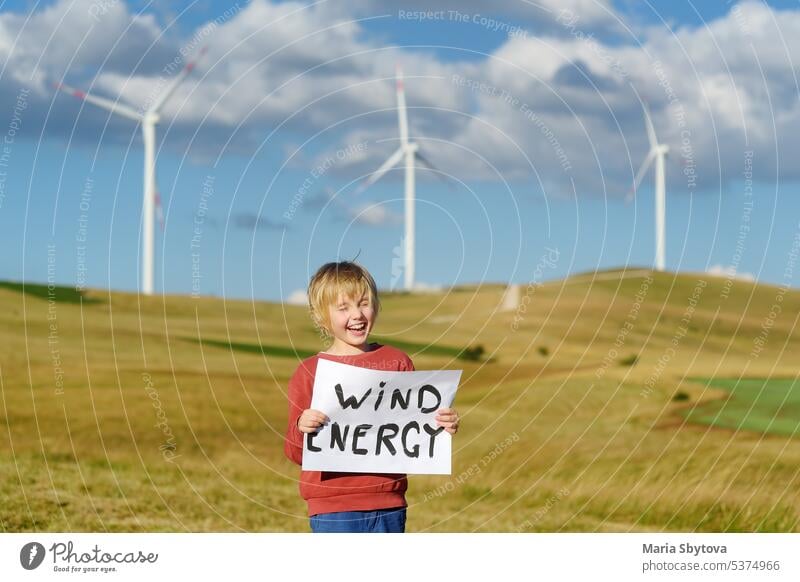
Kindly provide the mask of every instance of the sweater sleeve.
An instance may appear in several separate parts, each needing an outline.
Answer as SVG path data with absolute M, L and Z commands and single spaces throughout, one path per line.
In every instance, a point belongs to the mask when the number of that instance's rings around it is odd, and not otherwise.
M 302 465 L 302 456 L 304 440 L 304 435 L 297 426 L 297 422 L 303 411 L 310 407 L 313 387 L 312 377 L 305 368 L 305 364 L 301 363 L 290 380 L 288 387 L 288 422 L 284 444 L 284 454 L 297 465 Z

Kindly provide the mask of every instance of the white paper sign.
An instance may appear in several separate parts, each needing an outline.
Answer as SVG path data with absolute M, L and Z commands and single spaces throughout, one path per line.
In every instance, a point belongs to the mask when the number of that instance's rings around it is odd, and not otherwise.
M 437 409 L 452 407 L 462 370 L 401 372 L 378 370 L 349 365 L 320 358 L 317 365 L 311 408 L 325 413 L 331 419 L 316 432 L 305 434 L 302 466 L 304 470 L 350 472 L 433 474 L 451 474 L 451 435 L 435 423 Z

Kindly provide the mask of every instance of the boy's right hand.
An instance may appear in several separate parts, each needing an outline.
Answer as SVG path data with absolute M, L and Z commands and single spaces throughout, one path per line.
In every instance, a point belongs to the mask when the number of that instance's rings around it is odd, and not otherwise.
M 316 432 L 318 428 L 329 421 L 328 416 L 319 411 L 311 409 L 305 409 L 299 418 L 297 424 L 299 430 L 304 433 L 309 433 Z

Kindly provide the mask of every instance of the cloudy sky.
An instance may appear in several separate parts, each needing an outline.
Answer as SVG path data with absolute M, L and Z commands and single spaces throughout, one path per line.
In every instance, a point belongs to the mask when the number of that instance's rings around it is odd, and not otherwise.
M 129 290 L 138 288 L 143 145 L 138 125 L 52 88 L 59 81 L 142 110 L 154 101 L 176 73 L 206 47 L 193 72 L 164 106 L 158 128 L 158 184 L 165 221 L 157 236 L 157 289 L 169 293 L 199 293 L 278 300 L 290 298 L 322 262 L 356 257 L 373 272 L 381 288 L 397 287 L 403 230 L 402 168 L 361 193 L 357 185 L 398 147 L 394 76 L 398 64 L 404 71 L 412 136 L 436 170 L 419 168 L 417 190 L 417 279 L 427 285 L 550 279 L 592 270 L 653 263 L 653 176 L 648 174 L 631 203 L 625 200 L 648 148 L 641 104 L 648 105 L 659 140 L 671 147 L 667 165 L 667 268 L 674 271 L 709 271 L 796 286 L 790 266 L 800 219 L 798 145 L 800 114 L 795 58 L 800 56 L 800 9 L 796 2 L 549 0 L 386 2 L 371 0 L 304 2 L 151 2 L 114 0 L 3 1 L 0 7 L 0 234 L 5 251 L 0 256 L 0 279 L 45 281 Z M 543 271 L 535 269 L 550 248 L 559 250 L 559 261 Z

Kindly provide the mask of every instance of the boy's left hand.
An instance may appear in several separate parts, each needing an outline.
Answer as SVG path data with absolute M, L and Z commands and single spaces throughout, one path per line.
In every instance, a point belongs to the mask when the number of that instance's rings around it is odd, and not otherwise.
M 446 432 L 453 435 L 458 431 L 460 418 L 455 409 L 449 408 L 442 408 L 437 411 L 436 417 L 437 425 L 444 427 Z

